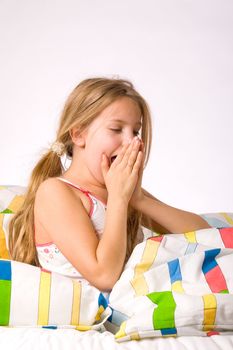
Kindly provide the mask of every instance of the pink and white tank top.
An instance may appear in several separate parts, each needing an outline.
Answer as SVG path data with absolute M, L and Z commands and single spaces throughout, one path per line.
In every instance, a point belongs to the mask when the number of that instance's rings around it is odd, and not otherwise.
M 44 244 L 36 244 L 36 246 L 38 257 L 41 267 L 45 269 L 50 271 L 59 273 L 68 277 L 76 278 L 86 282 L 89 284 L 73 266 L 66 258 L 58 248 L 53 242 L 51 242 Z M 96 231 L 97 236 L 101 239 L 104 228 L 105 217 L 106 205 L 101 201 L 95 197 L 89 192 L 63 178 L 57 177 L 57 178 L 71 186 L 76 188 L 84 193 L 89 199 L 91 204 L 91 208 L 89 214 L 91 220 Z

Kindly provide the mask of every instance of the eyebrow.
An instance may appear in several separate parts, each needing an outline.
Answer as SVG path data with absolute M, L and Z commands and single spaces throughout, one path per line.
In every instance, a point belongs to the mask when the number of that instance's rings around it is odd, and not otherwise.
M 108 121 L 111 122 L 109 121 L 113 122 L 118 122 L 123 124 L 127 124 L 127 122 L 120 119 L 112 119 L 110 120 Z M 135 125 L 139 125 L 142 126 L 142 123 L 140 122 L 136 122 Z

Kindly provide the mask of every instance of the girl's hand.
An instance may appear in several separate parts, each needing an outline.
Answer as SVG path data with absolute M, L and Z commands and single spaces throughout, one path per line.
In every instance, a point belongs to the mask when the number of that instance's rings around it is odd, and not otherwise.
M 132 195 L 129 203 L 131 206 L 132 207 L 136 209 L 139 207 L 139 204 L 143 199 L 145 195 L 143 191 L 142 190 L 142 179 L 143 173 L 144 167 L 143 169 L 145 156 L 144 149 L 144 145 L 142 141 L 141 142 L 140 151 L 142 152 L 142 156 L 141 167 L 140 165 L 138 180 L 133 193 Z
M 101 166 L 103 176 L 108 193 L 108 196 L 120 197 L 128 203 L 133 193 L 139 177 L 139 170 L 141 166 L 142 160 L 142 151 L 140 151 L 140 141 L 138 138 L 134 138 L 130 144 L 124 145 L 121 151 L 117 156 L 113 163 L 110 166 L 108 159 L 104 153 Z

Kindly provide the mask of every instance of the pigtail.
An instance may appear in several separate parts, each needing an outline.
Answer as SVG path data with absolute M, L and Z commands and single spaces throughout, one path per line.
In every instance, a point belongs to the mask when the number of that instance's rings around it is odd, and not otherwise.
M 18 212 L 14 215 L 9 224 L 9 251 L 12 259 L 18 261 L 34 265 L 39 266 L 39 263 L 36 250 L 35 243 L 34 220 L 34 211 L 35 195 L 40 184 L 48 178 L 61 175 L 62 171 L 62 167 L 60 159 L 57 154 L 49 150 L 39 161 L 33 170 L 25 196 L 24 202 Z

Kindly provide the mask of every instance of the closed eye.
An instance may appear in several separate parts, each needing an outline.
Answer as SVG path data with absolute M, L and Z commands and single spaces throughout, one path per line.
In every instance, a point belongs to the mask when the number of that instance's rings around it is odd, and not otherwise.
M 121 129 L 109 129 L 112 131 L 117 132 L 121 132 L 123 130 Z
M 122 129 L 110 129 L 110 130 L 115 132 L 118 133 L 122 132 Z M 134 136 L 137 136 L 141 133 L 138 131 L 134 131 L 133 134 L 134 132 Z

